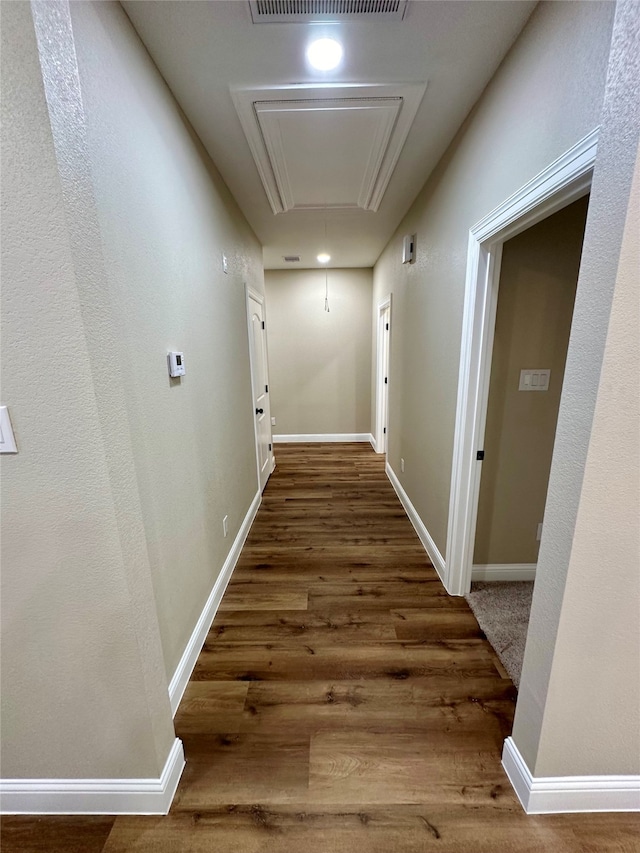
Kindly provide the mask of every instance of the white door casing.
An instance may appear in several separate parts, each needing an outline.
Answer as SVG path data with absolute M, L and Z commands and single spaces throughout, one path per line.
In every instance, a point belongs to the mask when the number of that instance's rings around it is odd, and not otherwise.
M 252 408 L 254 419 L 258 476 L 260 492 L 264 490 L 267 481 L 274 468 L 275 462 L 272 445 L 267 348 L 264 296 L 247 286 L 247 307 L 252 389 Z
M 377 328 L 377 357 L 376 380 L 376 425 L 375 448 L 377 453 L 386 453 L 388 432 L 388 396 L 389 386 L 388 382 L 390 361 L 391 295 L 378 305 Z
M 481 463 L 475 456 L 483 448 L 502 250 L 504 242 L 585 195 L 590 189 L 597 148 L 598 127 L 473 227 L 469 235 L 463 321 L 446 553 L 445 586 L 451 595 L 463 595 L 470 591 L 479 494 Z

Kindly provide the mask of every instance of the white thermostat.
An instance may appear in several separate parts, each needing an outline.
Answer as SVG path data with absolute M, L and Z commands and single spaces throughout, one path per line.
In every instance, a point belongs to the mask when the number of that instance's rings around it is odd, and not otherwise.
M 185 374 L 184 354 L 181 352 L 169 352 L 167 357 L 168 361 L 169 373 L 170 377 L 179 377 Z

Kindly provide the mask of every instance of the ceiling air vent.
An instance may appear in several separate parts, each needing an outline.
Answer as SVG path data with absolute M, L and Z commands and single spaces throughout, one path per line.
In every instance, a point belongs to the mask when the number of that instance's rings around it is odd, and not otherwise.
M 385 21 L 402 21 L 409 0 L 249 0 L 253 23 L 295 23 L 328 22 L 354 20 Z
M 283 256 L 283 260 L 288 263 L 291 263 L 300 262 L 300 256 L 298 255 L 289 255 L 287 256 Z

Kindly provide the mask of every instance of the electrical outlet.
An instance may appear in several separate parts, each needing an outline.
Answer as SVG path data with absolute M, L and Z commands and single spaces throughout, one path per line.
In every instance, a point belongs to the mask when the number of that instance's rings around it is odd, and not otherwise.
M 228 516 L 223 517 L 223 531 L 224 537 L 227 537 L 228 533 Z
M 542 521 L 541 523 L 538 524 L 537 529 L 536 539 L 537 541 L 541 541 L 543 525 Z
M 404 473 L 405 469 L 405 462 L 404 458 L 401 458 L 401 472 Z
M 222 254 L 222 268 L 224 273 L 227 274 L 228 272 L 228 260 L 226 254 Z
M 273 417 L 271 419 L 271 425 L 274 426 L 276 425 L 276 419 L 277 418 Z

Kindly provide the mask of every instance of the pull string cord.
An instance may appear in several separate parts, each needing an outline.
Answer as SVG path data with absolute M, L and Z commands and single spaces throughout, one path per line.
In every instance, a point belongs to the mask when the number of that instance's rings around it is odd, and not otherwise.
M 325 304 L 324 308 L 325 312 L 330 313 L 329 300 L 328 275 L 328 267 L 325 266 Z M 327 231 L 326 208 L 326 204 L 325 202 L 324 219 L 324 248 L 325 254 L 327 251 Z

